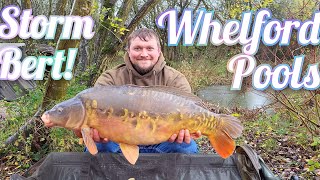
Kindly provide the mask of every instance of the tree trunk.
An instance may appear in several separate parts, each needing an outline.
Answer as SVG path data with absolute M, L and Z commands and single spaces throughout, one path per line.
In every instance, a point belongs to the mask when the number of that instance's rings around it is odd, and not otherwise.
M 139 11 L 129 24 L 127 28 L 129 31 L 122 36 L 121 38 L 123 42 L 126 42 L 127 39 L 130 34 L 138 25 L 141 21 L 143 17 L 153 9 L 160 1 L 161 0 L 148 0 L 141 8 Z M 114 48 L 119 49 L 120 44 L 117 44 L 117 47 Z
M 43 112 L 50 105 L 55 101 L 53 100 L 58 100 L 64 97 L 66 93 L 66 90 L 68 86 L 69 82 L 63 79 L 59 80 L 54 80 L 49 76 L 46 89 L 42 103 L 40 112 Z M 35 127 L 30 130 L 34 130 L 32 142 L 31 151 L 36 152 L 48 145 L 48 139 L 47 137 L 45 141 L 41 141 L 41 138 L 49 136 L 49 130 L 43 127 L 43 123 L 41 122 L 40 118 L 36 118 L 34 126 Z M 86 1 L 82 3 L 76 3 L 73 11 L 72 15 L 84 16 L 89 14 L 91 6 L 91 1 Z M 57 50 L 65 50 L 65 55 L 67 58 L 68 48 L 75 48 L 78 46 L 79 40 L 62 40 L 57 45 Z M 62 0 L 58 2 L 57 1 L 53 1 L 58 9 L 52 12 L 60 12 L 59 15 L 66 15 L 66 9 L 72 9 L 67 7 L 67 0 Z M 65 63 L 63 63 L 61 72 L 63 72 L 65 68 Z M 42 6 L 41 1 L 40 4 L 35 5 L 37 6 Z M 77 64 L 77 62 L 74 63 Z
M 22 3 L 22 9 L 31 9 L 32 8 L 31 3 L 32 5 L 31 0 L 24 0 Z
M 123 20 L 120 25 L 123 26 L 124 26 L 125 21 L 124 20 L 128 19 L 129 13 L 130 13 L 130 9 L 132 8 L 134 0 L 124 0 L 124 2 L 123 2 L 121 7 L 118 12 L 117 17 L 118 17 Z
M 69 81 L 63 79 L 59 80 L 54 80 L 50 77 L 48 81 L 42 105 L 42 108 L 47 108 L 48 105 L 55 100 L 58 100 L 64 97 L 66 93 L 66 90 L 69 84 Z M 84 1 L 81 3 L 76 2 L 75 5 L 72 15 L 76 15 L 83 16 L 87 15 L 90 13 L 91 5 L 91 1 Z M 67 58 L 68 54 L 68 49 L 71 48 L 76 48 L 78 45 L 80 41 L 78 40 L 61 40 L 58 45 L 57 49 L 60 50 L 65 50 L 65 55 Z M 61 4 L 62 5 L 58 7 L 60 8 L 65 8 L 65 4 Z M 65 63 L 63 63 L 62 70 L 62 72 L 65 68 Z M 62 1 L 66 3 L 66 0 Z M 77 59 L 75 63 L 76 65 L 77 63 Z
M 92 51 L 91 55 L 87 56 L 91 58 L 83 59 L 84 64 L 88 65 L 83 68 L 87 68 L 89 66 L 96 66 L 96 69 L 99 69 L 100 63 L 101 65 L 101 59 L 100 61 L 103 52 L 105 48 L 104 47 L 109 38 L 114 36 L 110 29 L 106 29 L 108 28 L 107 21 L 108 17 L 112 17 L 113 15 L 115 6 L 117 2 L 117 0 L 108 0 L 110 1 L 106 1 L 103 5 L 104 8 L 109 9 L 110 9 L 104 16 L 104 22 L 100 22 L 99 18 L 97 21 L 101 23 L 96 23 L 96 29 L 98 29 L 95 34 L 95 36 L 92 40 L 90 44 Z M 92 70 L 88 73 L 90 73 L 90 81 L 86 83 L 88 86 L 92 86 L 94 84 L 96 75 L 98 70 Z M 83 50 L 85 49 L 81 49 L 81 51 Z M 81 42 L 84 43 L 86 42 Z

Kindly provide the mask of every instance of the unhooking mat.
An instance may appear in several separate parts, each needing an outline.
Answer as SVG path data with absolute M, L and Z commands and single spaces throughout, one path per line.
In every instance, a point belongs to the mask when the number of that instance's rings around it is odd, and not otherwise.
M 42 180 L 100 180 L 104 179 L 111 180 L 126 180 L 130 179 L 141 180 L 177 180 L 181 179 L 186 180 L 206 180 L 211 179 L 222 180 L 226 180 L 230 179 L 235 180 L 241 179 L 235 163 L 236 159 L 234 155 L 226 159 L 224 159 L 217 155 L 207 155 L 195 154 L 191 155 L 185 154 L 140 154 L 139 158 L 136 164 L 134 165 L 129 164 L 122 154 L 99 153 L 95 157 L 88 153 L 50 153 L 47 157 L 31 177 L 25 178 L 18 175 L 11 176 L 11 180 L 31 179 Z

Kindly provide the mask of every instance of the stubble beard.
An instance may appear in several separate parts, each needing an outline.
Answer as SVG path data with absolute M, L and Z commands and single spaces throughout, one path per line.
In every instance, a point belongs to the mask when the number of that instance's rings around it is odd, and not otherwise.
M 142 68 L 136 64 L 133 64 L 133 68 L 141 75 L 144 75 L 148 73 L 153 69 L 154 65 L 147 68 Z

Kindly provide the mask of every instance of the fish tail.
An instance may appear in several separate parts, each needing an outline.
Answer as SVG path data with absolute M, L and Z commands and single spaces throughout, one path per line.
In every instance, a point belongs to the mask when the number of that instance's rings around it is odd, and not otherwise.
M 215 116 L 216 120 L 216 125 L 208 135 L 208 137 L 212 146 L 215 150 L 221 157 L 226 158 L 233 154 L 236 145 L 234 140 L 232 139 L 238 137 L 241 135 L 243 128 L 239 120 L 236 118 L 232 116 L 228 115 L 217 115 Z

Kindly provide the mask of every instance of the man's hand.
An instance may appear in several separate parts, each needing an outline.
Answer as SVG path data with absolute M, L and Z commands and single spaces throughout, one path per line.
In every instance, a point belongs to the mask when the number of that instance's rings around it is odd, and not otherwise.
M 90 129 L 91 131 L 90 133 L 93 140 L 98 143 L 107 143 L 108 141 L 108 139 L 106 138 L 101 138 L 97 130 L 92 128 Z M 81 130 L 74 130 L 74 133 L 80 138 L 82 138 Z
M 175 142 L 180 143 L 184 142 L 188 144 L 191 142 L 191 138 L 196 139 L 200 137 L 201 137 L 201 133 L 202 132 L 198 131 L 195 133 L 190 134 L 188 129 L 184 130 L 183 128 L 182 130 L 180 130 L 179 134 L 174 134 L 170 137 L 168 141 L 172 143 Z

